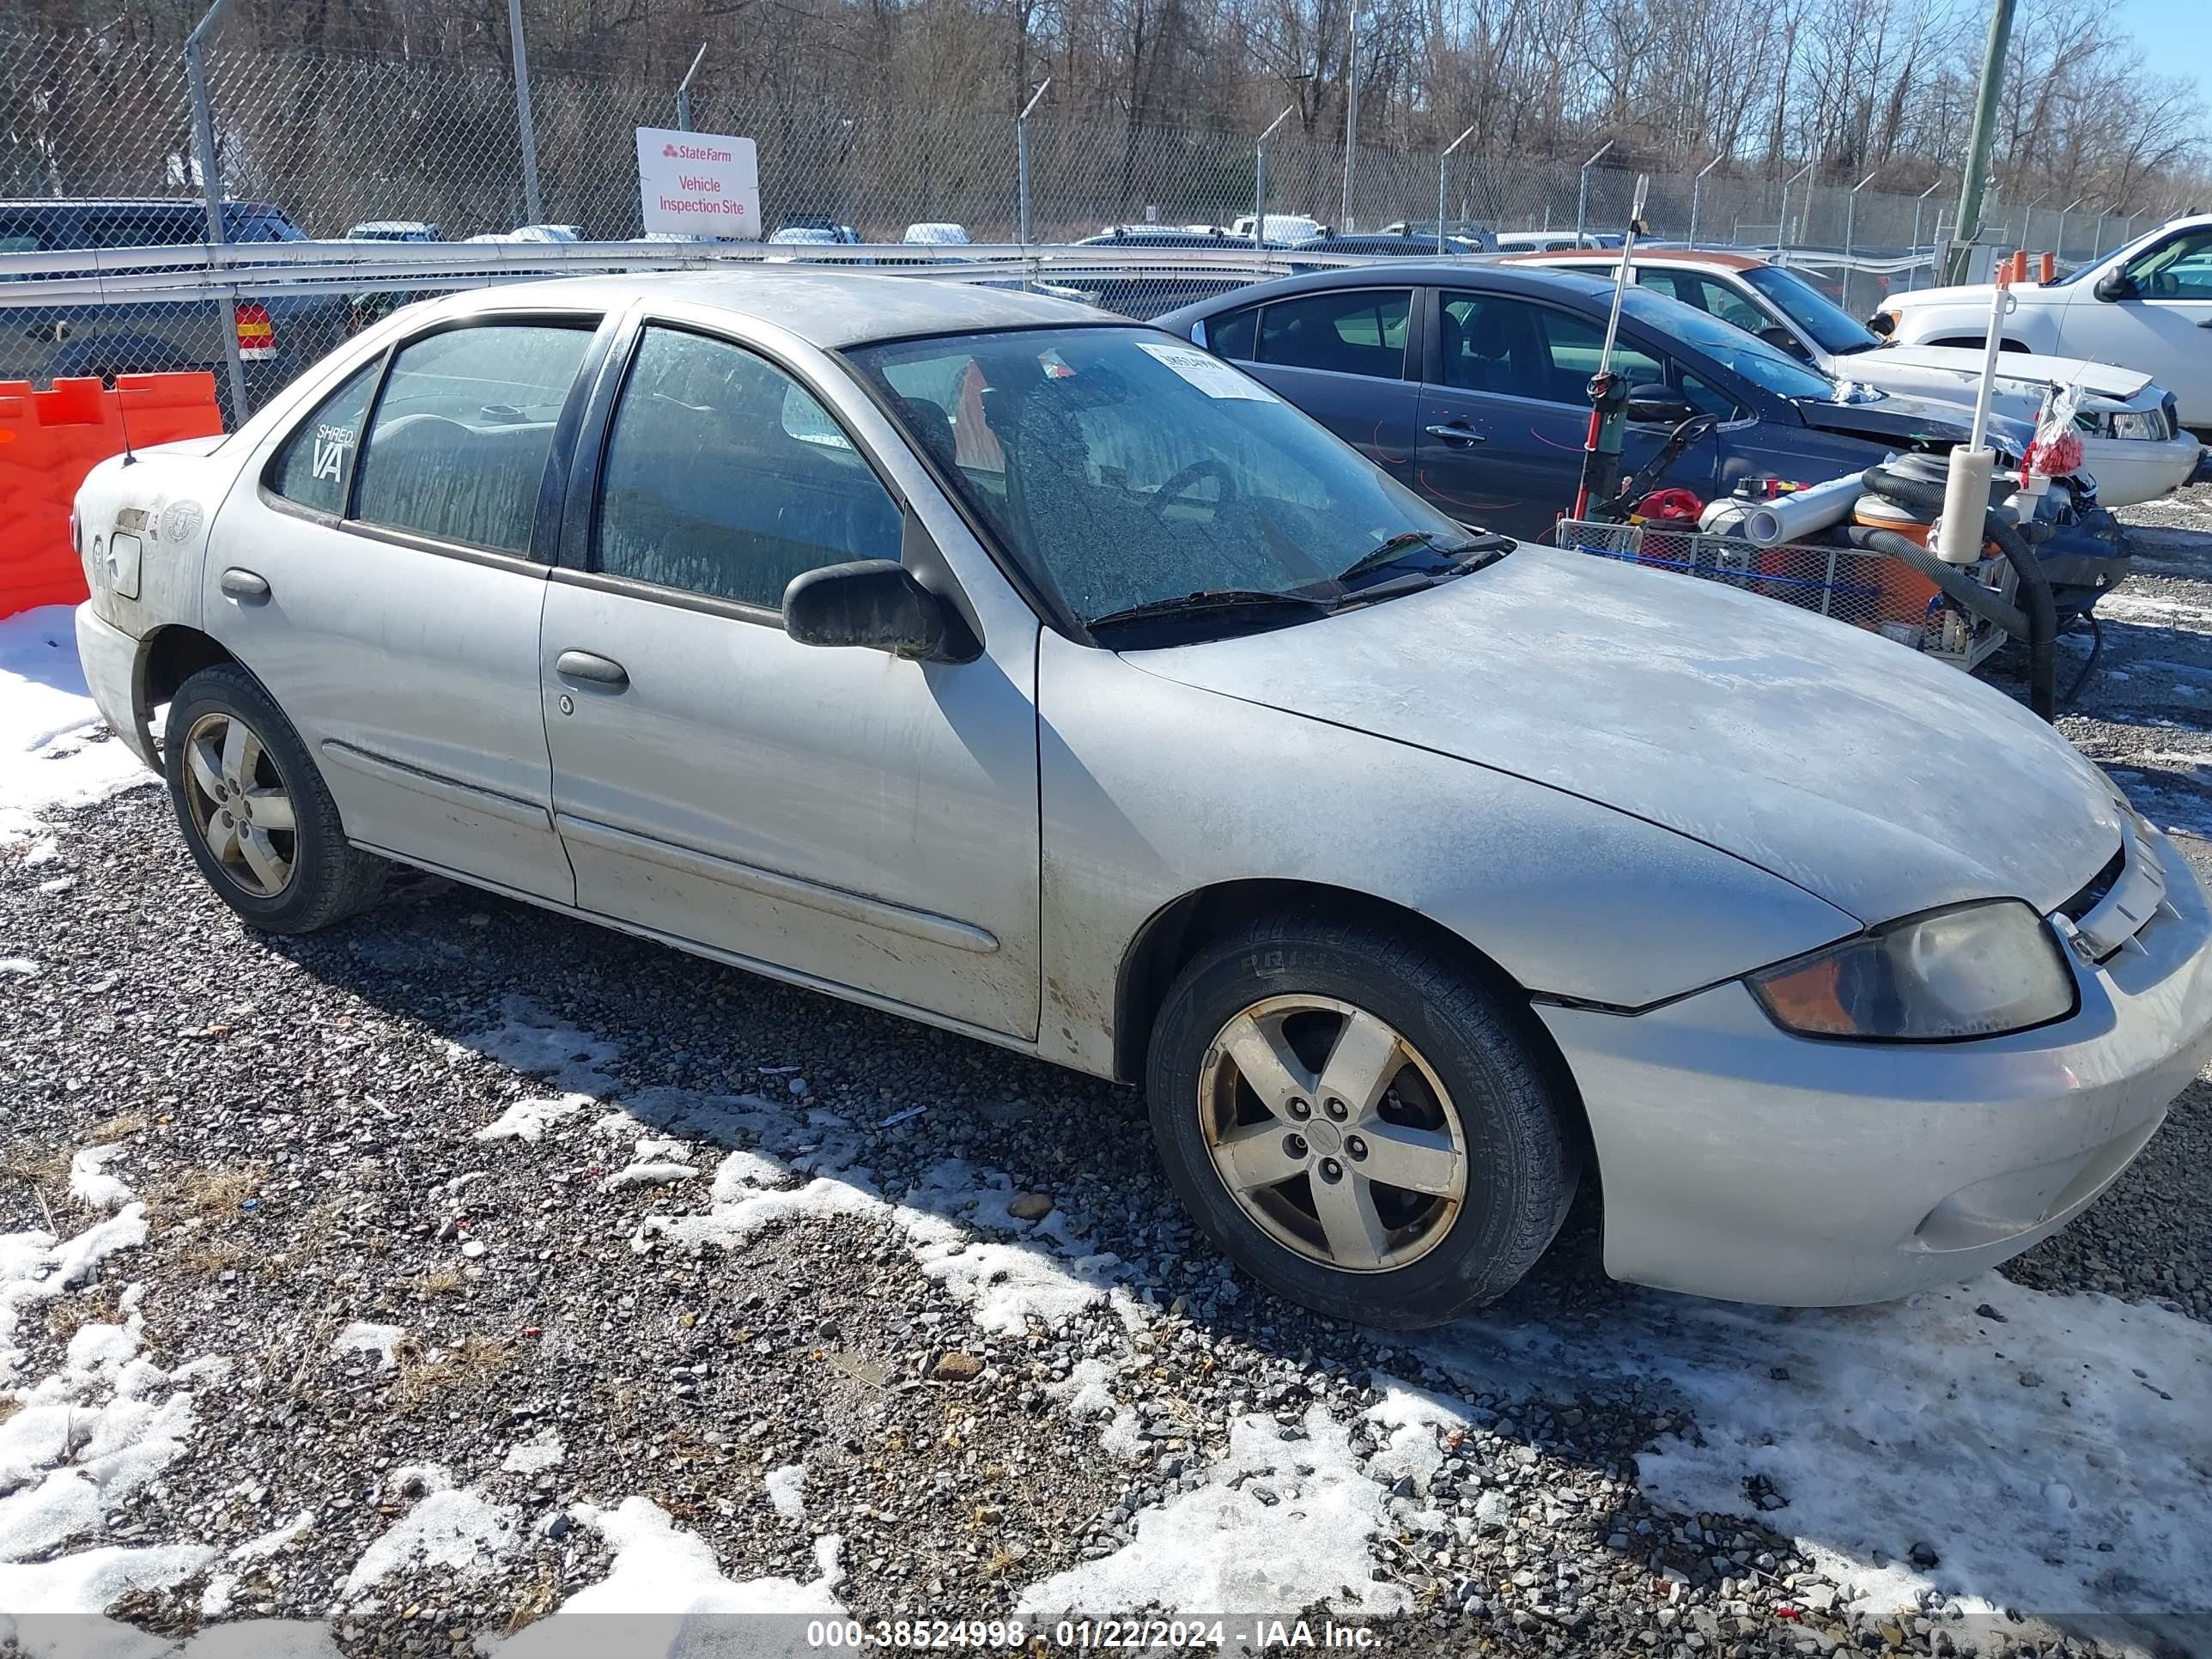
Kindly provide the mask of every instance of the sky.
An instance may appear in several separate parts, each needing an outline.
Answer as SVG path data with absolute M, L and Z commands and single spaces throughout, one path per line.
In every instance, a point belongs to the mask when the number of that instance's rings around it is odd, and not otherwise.
M 2208 106 L 2212 106 L 2212 6 L 2204 0 L 2121 0 L 2114 15 L 2142 49 L 2147 60 L 2173 74 L 2194 74 Z

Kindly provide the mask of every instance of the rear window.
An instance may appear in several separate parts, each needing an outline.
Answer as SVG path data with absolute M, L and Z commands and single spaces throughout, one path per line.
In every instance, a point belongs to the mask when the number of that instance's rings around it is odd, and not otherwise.
M 444 331 L 407 344 L 396 357 L 367 436 L 355 507 L 359 520 L 465 545 L 526 555 L 555 425 L 592 335 L 589 325 L 501 323 Z
M 381 363 L 379 358 L 356 370 L 289 435 L 270 464 L 264 480 L 271 493 L 312 511 L 336 517 L 343 514 L 362 421 Z

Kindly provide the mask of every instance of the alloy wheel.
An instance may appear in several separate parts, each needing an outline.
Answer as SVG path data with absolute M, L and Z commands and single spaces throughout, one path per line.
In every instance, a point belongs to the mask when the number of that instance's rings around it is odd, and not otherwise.
M 1420 1259 L 1443 1240 L 1465 1200 L 1468 1156 L 1460 1115 L 1436 1071 L 1404 1036 L 1376 1016 L 1346 1002 L 1315 994 L 1264 999 L 1232 1017 L 1216 1035 L 1201 1066 L 1196 1103 L 1204 1139 L 1218 1178 L 1244 1213 L 1275 1241 L 1309 1260 L 1340 1271 L 1371 1273 L 1398 1269 Z
M 215 711 L 196 720 L 186 736 L 183 775 L 188 808 L 208 850 L 229 879 L 253 897 L 273 898 L 282 894 L 293 880 L 297 853 L 296 817 L 293 800 L 261 737 L 235 714 Z

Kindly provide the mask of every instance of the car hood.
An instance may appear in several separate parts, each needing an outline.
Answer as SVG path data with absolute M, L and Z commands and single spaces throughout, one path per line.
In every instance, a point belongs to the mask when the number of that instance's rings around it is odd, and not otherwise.
M 1132 664 L 1172 681 L 1456 757 L 1589 799 L 1738 856 L 1870 924 L 1967 899 L 2018 896 L 2048 913 L 2090 882 L 2121 842 L 2114 787 L 2057 732 L 1993 688 L 1880 636 L 1717 584 L 1571 551 L 1526 545 L 1488 568 L 1400 599 L 1273 631 L 1126 654 Z M 1322 779 L 1313 781 L 1315 810 L 1346 811 Z M 1482 857 L 1482 826 L 1468 824 L 1468 856 Z
M 1937 398 L 1887 392 L 1881 397 L 1861 404 L 1805 399 L 1794 400 L 1808 426 L 1896 447 L 1923 442 L 1946 446 L 1964 444 L 1971 438 L 1972 410 Z M 1995 447 L 2015 459 L 2023 453 L 2033 434 L 2027 422 L 1993 413 L 1989 428 Z
M 2095 396 L 2136 408 L 2156 408 L 2161 400 L 2149 374 L 2077 358 L 2005 352 L 1999 355 L 1999 389 L 2018 388 L 2039 398 L 2045 386 L 2079 386 Z M 1916 387 L 1955 399 L 1972 398 L 1979 382 L 1984 356 L 1980 348 L 1889 344 L 1838 359 L 1839 373 L 1872 376 L 1896 370 L 1911 370 L 1930 378 L 1915 380 Z

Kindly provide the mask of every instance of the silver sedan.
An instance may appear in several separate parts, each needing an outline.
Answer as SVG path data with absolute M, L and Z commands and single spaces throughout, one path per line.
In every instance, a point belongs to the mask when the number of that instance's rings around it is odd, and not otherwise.
M 788 270 L 499 288 L 406 308 L 350 342 L 229 438 L 169 446 L 96 468 L 78 497 L 82 659 L 107 719 L 170 785 L 180 831 L 207 880 L 252 927 L 323 927 L 368 904 L 395 860 L 1145 1089 L 1165 1172 L 1206 1232 L 1260 1281 L 1327 1314 L 1392 1327 L 1438 1321 L 1506 1291 L 1539 1259 L 1584 1179 L 1601 1188 L 1606 1264 L 1617 1277 L 1719 1297 L 1805 1304 L 1878 1299 L 1972 1273 L 2064 1225 L 2138 1152 L 2206 1055 L 2212 1020 L 2212 917 L 2189 869 L 2092 764 L 1998 693 L 1875 636 L 1678 576 L 1486 537 L 1445 519 L 1241 372 L 1162 333 L 1053 299 L 899 277 Z

